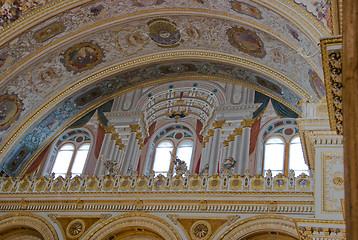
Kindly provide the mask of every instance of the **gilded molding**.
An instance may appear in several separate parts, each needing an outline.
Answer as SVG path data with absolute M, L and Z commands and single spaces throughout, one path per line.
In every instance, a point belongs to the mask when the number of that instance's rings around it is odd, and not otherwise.
M 321 46 L 322 56 L 324 75 L 326 90 L 326 94 L 327 102 L 330 124 L 332 131 L 336 131 L 338 134 L 342 135 L 343 131 L 342 96 L 342 49 L 341 51 L 342 43 L 342 37 L 341 36 L 337 37 L 334 37 L 321 40 Z

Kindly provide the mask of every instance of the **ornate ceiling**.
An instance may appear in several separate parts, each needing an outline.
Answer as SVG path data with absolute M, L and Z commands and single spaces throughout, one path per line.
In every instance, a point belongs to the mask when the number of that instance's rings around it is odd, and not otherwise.
M 261 92 L 284 104 L 300 115 L 303 111 L 297 102 L 318 100 L 325 94 L 322 82 L 323 75 L 319 43 L 320 38 L 338 34 L 339 3 L 332 1 L 290 0 L 248 1 L 228 0 L 126 0 L 78 1 L 62 0 L 52 1 L 38 0 L 13 2 L 9 0 L 1 3 L 0 68 L 0 156 L 3 170 L 12 176 L 20 172 L 57 134 L 86 113 L 122 93 L 172 81 L 191 80 L 218 81 L 241 85 Z M 161 114 L 162 105 L 149 106 L 147 119 L 150 123 L 149 113 Z M 212 110 L 201 110 L 198 106 L 199 119 Z

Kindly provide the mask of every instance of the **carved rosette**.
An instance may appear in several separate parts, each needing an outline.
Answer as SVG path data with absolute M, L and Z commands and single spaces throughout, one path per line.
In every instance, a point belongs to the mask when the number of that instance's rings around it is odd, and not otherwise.
M 205 221 L 199 220 L 201 221 L 197 221 L 191 226 L 190 233 L 191 238 L 195 240 L 204 240 L 209 238 L 212 232 L 211 225 L 206 221 Z

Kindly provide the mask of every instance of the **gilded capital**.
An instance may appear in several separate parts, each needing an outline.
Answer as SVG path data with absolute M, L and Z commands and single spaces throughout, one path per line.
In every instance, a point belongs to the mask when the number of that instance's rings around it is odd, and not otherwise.
M 214 135 L 214 130 L 213 129 L 209 129 L 208 131 L 208 135 L 209 137 Z
M 253 123 L 257 120 L 255 119 L 244 119 L 243 121 L 242 119 L 241 125 L 243 128 L 248 127 L 252 127 Z
M 231 142 L 229 141 L 234 141 L 235 140 L 235 136 L 236 135 L 232 134 L 228 136 L 228 141 Z
M 119 134 L 117 133 L 115 133 L 111 135 L 111 140 L 117 140 L 119 138 Z
M 206 144 L 206 142 L 204 140 L 202 143 L 202 148 L 204 148 Z
M 225 147 L 229 146 L 229 141 L 228 140 L 224 140 L 223 143 L 223 144 Z
M 222 120 L 220 121 L 214 121 L 214 123 L 212 124 L 215 129 L 218 128 L 222 128 L 226 121 L 227 120 Z
M 131 133 L 132 132 L 136 132 L 140 130 L 140 125 L 129 125 Z
M 117 139 L 115 143 L 115 145 L 120 146 L 118 145 L 122 144 L 122 140 L 121 139 Z
M 123 150 L 125 146 L 123 143 L 119 145 L 118 144 L 118 148 L 121 150 Z
M 140 132 L 136 134 L 136 139 L 139 140 L 142 136 L 142 132 L 141 134 Z
M 103 127 L 105 131 L 105 133 L 113 133 L 115 131 L 115 127 L 113 126 L 103 126 Z
M 204 142 L 208 142 L 210 137 L 211 136 L 205 136 L 204 138 Z
M 242 128 L 238 128 L 234 129 L 234 134 L 237 135 L 242 135 Z

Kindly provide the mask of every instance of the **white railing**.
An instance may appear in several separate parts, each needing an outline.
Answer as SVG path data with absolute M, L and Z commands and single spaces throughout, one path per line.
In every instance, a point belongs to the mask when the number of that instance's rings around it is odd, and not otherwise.
M 227 174 L 208 176 L 206 173 L 201 176 L 197 175 L 179 175 L 166 177 L 162 175 L 157 176 L 153 173 L 148 176 L 137 176 L 134 174 L 131 176 L 121 176 L 117 175 L 113 176 L 108 175 L 104 176 L 84 176 L 82 177 L 76 176 L 72 178 L 68 176 L 64 178 L 60 176 L 56 178 L 52 177 L 48 178 L 44 177 L 36 178 L 29 176 L 22 178 L 0 177 L 0 193 L 25 193 L 29 192 L 33 193 L 40 192 L 134 192 L 186 191 L 189 192 L 213 192 L 217 191 L 240 192 L 313 192 L 314 186 L 313 175 L 309 176 L 302 174 L 296 177 L 292 170 L 287 177 L 281 174 L 273 177 L 269 172 L 265 177 L 260 175 L 250 176 L 248 172 L 243 176 L 237 174 L 230 176 Z

